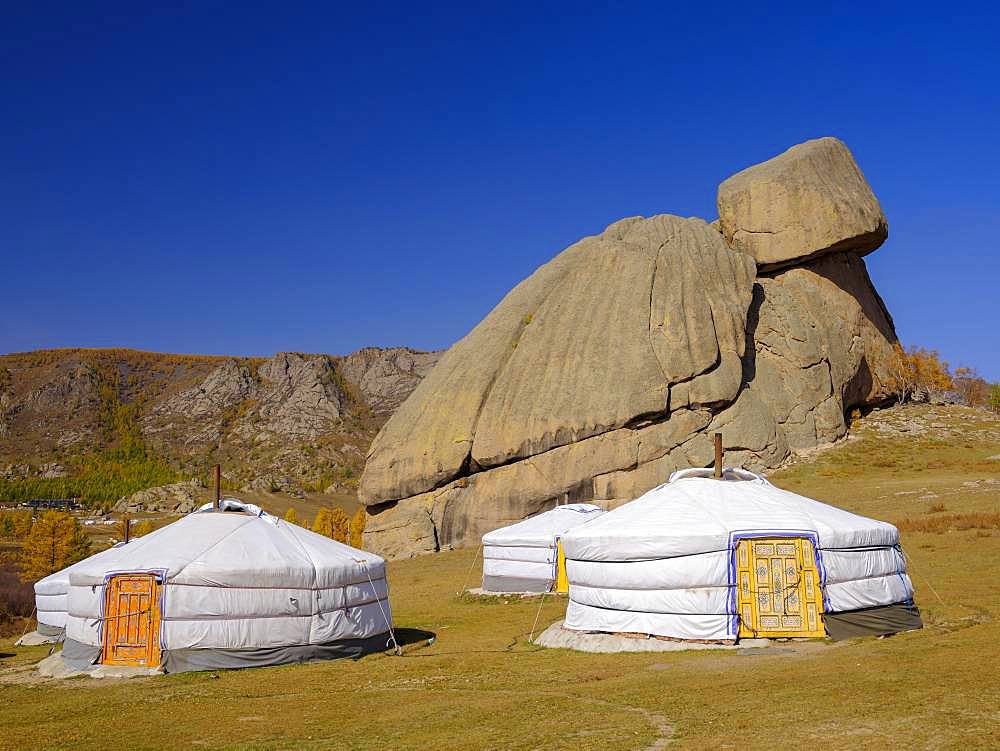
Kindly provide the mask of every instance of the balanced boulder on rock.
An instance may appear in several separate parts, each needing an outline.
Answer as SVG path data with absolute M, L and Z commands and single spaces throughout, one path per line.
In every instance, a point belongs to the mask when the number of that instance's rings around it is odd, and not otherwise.
M 722 183 L 718 190 L 718 207 L 721 230 L 730 246 L 754 257 L 760 269 L 783 266 L 825 253 L 849 251 L 861 256 L 877 249 L 886 239 L 888 231 L 886 219 L 876 198 L 845 144 L 836 138 L 826 137 L 797 145 L 770 160 L 739 172 Z

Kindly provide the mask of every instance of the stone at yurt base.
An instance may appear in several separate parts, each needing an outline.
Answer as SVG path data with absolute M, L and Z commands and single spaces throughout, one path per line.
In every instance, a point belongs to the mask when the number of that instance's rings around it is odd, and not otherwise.
M 482 589 L 475 594 L 542 593 L 551 591 L 556 583 L 560 569 L 559 539 L 569 530 L 597 518 L 604 513 L 600 506 L 589 504 L 566 504 L 528 518 L 522 521 L 487 533 L 482 537 L 483 570 Z

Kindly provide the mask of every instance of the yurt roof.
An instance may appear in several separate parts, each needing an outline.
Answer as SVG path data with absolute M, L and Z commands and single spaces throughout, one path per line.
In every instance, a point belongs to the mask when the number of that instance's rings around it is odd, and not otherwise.
M 159 573 L 171 584 L 238 587 L 243 586 L 321 588 L 337 587 L 363 580 L 365 570 L 373 579 L 384 576 L 384 562 L 381 557 L 351 547 L 236 501 L 226 500 L 221 510 L 215 511 L 209 505 L 166 526 L 131 542 L 112 561 L 86 559 L 69 573 L 72 585 L 100 585 L 110 574 L 145 571 Z
M 567 557 L 578 560 L 612 561 L 647 560 L 731 549 L 736 538 L 758 536 L 808 536 L 822 548 L 849 548 L 865 546 L 890 546 L 898 543 L 898 530 L 891 524 L 871 519 L 776 487 L 760 476 L 741 470 L 727 469 L 721 480 L 712 478 L 712 470 L 695 469 L 674 473 L 668 482 L 584 525 L 567 532 L 562 540 Z
M 120 552 L 127 544 L 121 542 L 111 547 L 97 553 L 38 580 L 34 585 L 35 594 L 48 595 L 64 594 L 68 592 L 70 573 L 88 564 L 99 562 L 106 567 Z
M 483 545 L 539 547 L 548 547 L 554 544 L 555 538 L 570 529 L 591 521 L 605 513 L 598 505 L 580 503 L 563 505 L 508 526 L 489 532 L 482 537 Z

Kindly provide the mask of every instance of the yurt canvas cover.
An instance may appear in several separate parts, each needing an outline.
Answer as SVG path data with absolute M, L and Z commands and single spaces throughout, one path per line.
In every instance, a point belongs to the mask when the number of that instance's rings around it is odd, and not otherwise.
M 711 478 L 711 470 L 696 469 L 675 473 L 666 484 L 562 536 L 570 592 L 565 627 L 585 631 L 641 633 L 693 640 L 733 640 L 741 636 L 817 636 L 825 632 L 836 639 L 862 634 L 890 633 L 921 627 L 896 527 L 776 488 L 761 477 L 741 470 L 726 470 L 722 481 Z
M 604 513 L 600 507 L 592 504 L 566 504 L 513 524 L 490 532 L 483 536 L 483 590 L 491 592 L 548 592 L 557 578 L 558 556 L 558 541 L 567 530 L 591 521 Z
M 208 507 L 129 543 L 108 564 L 91 558 L 70 570 L 64 660 L 80 667 L 94 663 L 162 665 L 167 672 L 267 665 L 355 655 L 386 647 L 392 627 L 384 562 L 380 557 L 350 547 L 236 501 L 226 500 L 218 512 Z
M 37 632 L 53 641 L 60 641 L 64 638 L 68 607 L 69 577 L 71 572 L 85 565 L 90 565 L 98 561 L 103 565 L 108 565 L 126 543 L 119 543 L 113 547 L 98 553 L 41 579 L 35 583 L 34 588 L 36 606 Z

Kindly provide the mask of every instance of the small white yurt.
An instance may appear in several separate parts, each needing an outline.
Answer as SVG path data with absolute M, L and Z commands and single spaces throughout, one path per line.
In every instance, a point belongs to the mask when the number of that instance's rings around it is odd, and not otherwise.
M 667 483 L 583 526 L 570 530 L 562 538 L 569 584 L 569 601 L 564 627 L 581 631 L 638 633 L 685 640 L 733 641 L 743 637 L 845 637 L 898 632 L 922 627 L 895 526 L 864 517 L 775 487 L 762 477 L 742 470 L 728 469 L 716 480 L 711 469 L 690 469 L 674 473 Z
M 82 566 L 100 561 L 102 565 L 111 565 L 110 562 L 125 545 L 125 543 L 118 544 L 41 579 L 34 584 L 34 589 L 36 606 L 37 634 L 51 643 L 63 641 L 68 611 L 69 576 L 72 571 Z
M 70 568 L 63 660 L 79 669 L 95 663 L 163 667 L 166 672 L 248 667 L 352 656 L 386 648 L 393 639 L 384 560 L 262 512 L 258 507 L 225 499 L 218 510 L 209 505 L 167 526 L 129 542 L 110 558 L 94 556 Z
M 483 591 L 488 592 L 509 593 L 547 592 L 553 590 L 565 592 L 565 586 L 559 587 L 558 582 L 564 579 L 565 568 L 561 566 L 560 539 L 569 530 L 592 521 L 604 513 L 600 507 L 592 504 L 566 504 L 536 515 L 522 521 L 490 532 L 483 536 Z

